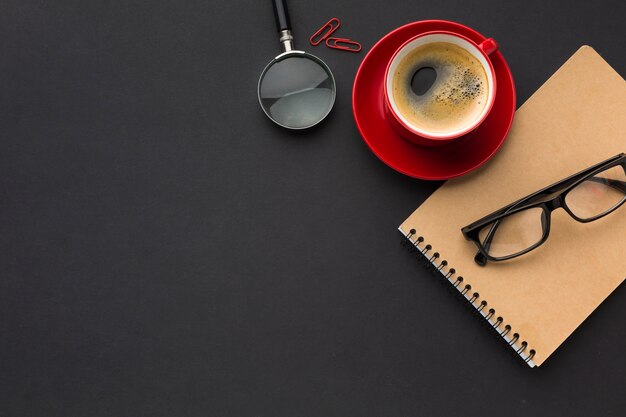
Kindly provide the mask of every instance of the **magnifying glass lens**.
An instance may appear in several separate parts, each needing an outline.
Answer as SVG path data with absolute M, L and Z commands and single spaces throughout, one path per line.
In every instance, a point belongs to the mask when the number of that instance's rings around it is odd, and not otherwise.
M 332 108 L 336 94 L 334 80 L 328 68 L 311 54 L 295 53 L 276 59 L 270 63 L 263 73 L 259 82 L 259 100 L 266 114 L 279 125 L 294 129 L 301 129 L 313 126 L 326 117 Z

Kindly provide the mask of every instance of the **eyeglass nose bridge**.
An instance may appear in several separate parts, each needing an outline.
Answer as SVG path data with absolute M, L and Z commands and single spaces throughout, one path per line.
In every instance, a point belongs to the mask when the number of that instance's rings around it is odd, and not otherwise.
M 564 201 L 563 197 L 559 195 L 551 200 L 548 201 L 544 203 L 550 212 L 551 211 L 556 210 L 556 209 L 565 207 L 564 206 Z

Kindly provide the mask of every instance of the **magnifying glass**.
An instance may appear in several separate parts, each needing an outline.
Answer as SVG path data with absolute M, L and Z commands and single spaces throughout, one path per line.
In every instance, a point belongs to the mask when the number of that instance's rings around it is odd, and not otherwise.
M 319 58 L 303 51 L 294 50 L 294 44 L 285 0 L 273 0 L 275 16 L 283 52 L 270 61 L 261 74 L 258 85 L 258 98 L 262 109 L 270 119 L 280 126 L 291 129 L 306 129 L 319 123 L 329 114 L 334 104 L 336 93 L 336 84 L 330 68 Z

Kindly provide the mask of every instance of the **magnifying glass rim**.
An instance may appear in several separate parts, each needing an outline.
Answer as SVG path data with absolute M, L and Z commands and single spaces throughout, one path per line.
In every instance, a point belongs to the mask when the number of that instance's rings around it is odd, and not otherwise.
M 305 51 L 296 50 L 292 50 L 281 53 L 274 58 L 266 65 L 259 78 L 257 89 L 257 95 L 259 103 L 263 111 L 271 121 L 284 128 L 295 130 L 302 130 L 310 128 L 317 125 L 326 118 L 333 108 L 336 98 L 336 84 L 334 76 L 332 72 L 326 63 L 318 57 Z M 273 118 L 265 108 L 262 102 L 260 93 L 262 80 L 268 69 L 276 62 L 283 59 L 289 55 L 298 55 L 296 54 L 307 56 L 305 57 L 310 58 L 321 65 L 330 76 L 333 86 L 332 95 L 332 99 L 327 111 L 321 118 L 314 123 L 303 127 L 296 127 L 284 125 Z

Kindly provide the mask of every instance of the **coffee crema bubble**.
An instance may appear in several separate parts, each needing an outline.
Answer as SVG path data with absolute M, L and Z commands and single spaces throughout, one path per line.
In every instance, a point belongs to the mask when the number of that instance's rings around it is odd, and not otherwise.
M 460 130 L 472 124 L 482 113 L 487 103 L 489 92 L 488 80 L 484 68 L 477 58 L 464 48 L 448 42 L 432 42 L 418 47 L 407 54 L 397 66 L 392 79 L 392 93 L 397 109 L 410 124 L 422 130 L 435 133 L 446 133 Z

